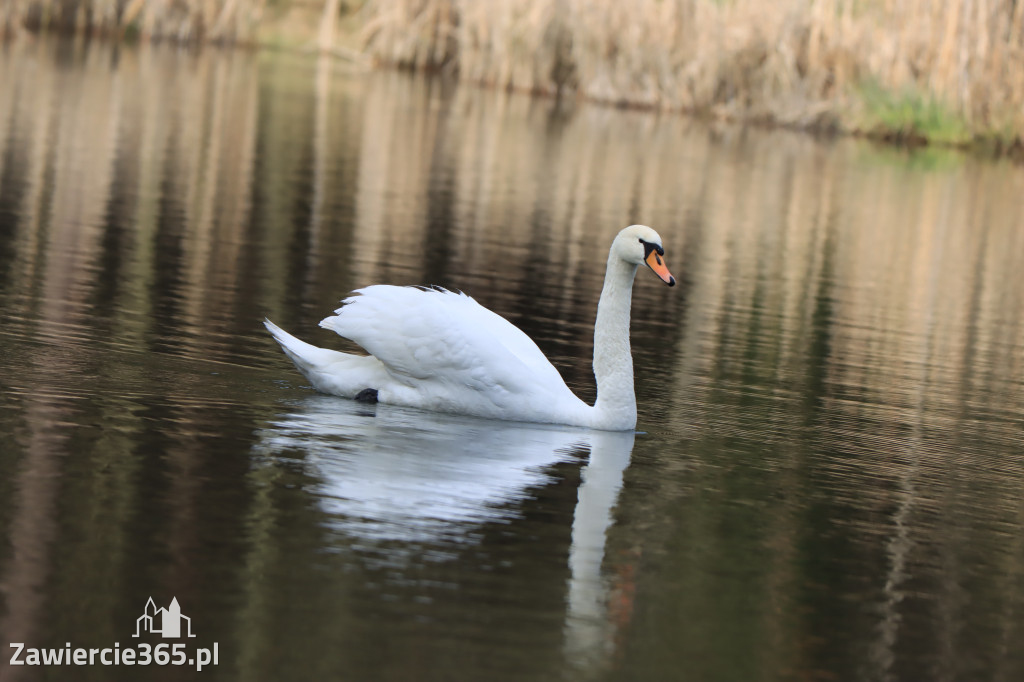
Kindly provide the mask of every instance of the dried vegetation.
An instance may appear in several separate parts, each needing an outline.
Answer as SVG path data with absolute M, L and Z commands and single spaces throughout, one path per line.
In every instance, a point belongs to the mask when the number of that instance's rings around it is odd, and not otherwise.
M 910 142 L 928 140 L 957 144 L 983 139 L 1001 146 L 1018 144 L 1024 125 L 1024 2 L 1009 0 L 636 0 L 235 0 L 8 0 L 0 5 L 0 30 L 51 29 L 195 42 L 259 42 L 259 24 L 272 22 L 283 7 L 304 9 L 319 27 L 307 40 L 323 50 L 388 66 L 449 72 L 470 83 L 572 97 L 615 105 L 692 112 L 715 117 L 807 128 L 856 130 Z M 340 15 L 348 17 L 340 38 L 334 30 Z
M 22 30 L 35 31 L 47 30 L 64 33 L 99 35 L 118 37 L 137 37 L 144 40 L 167 40 L 189 43 L 209 42 L 242 43 L 252 42 L 263 16 L 266 0 L 3 0 L 0 4 L 0 32 L 10 35 Z
M 364 32 L 366 50 L 381 63 L 418 68 L 451 70 L 467 81 L 544 93 L 573 92 L 589 100 L 621 105 L 696 112 L 722 117 L 805 127 L 837 127 L 879 132 L 909 140 L 921 137 L 960 143 L 979 135 L 1009 139 L 1024 128 L 1024 3 L 1007 0 L 785 0 L 767 3 L 756 0 L 637 0 L 627 3 L 610 0 L 370 0 Z

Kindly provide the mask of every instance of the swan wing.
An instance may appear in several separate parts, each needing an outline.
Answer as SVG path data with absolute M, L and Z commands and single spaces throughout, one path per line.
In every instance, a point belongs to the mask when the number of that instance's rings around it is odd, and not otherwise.
M 503 398 L 572 395 L 557 371 L 528 336 L 502 317 L 482 306 L 465 294 L 438 289 L 376 285 L 355 291 L 333 315 L 320 324 L 357 343 L 382 363 L 396 380 L 408 386 L 420 387 L 425 383 L 447 386 L 452 391 L 467 389 L 501 404 Z

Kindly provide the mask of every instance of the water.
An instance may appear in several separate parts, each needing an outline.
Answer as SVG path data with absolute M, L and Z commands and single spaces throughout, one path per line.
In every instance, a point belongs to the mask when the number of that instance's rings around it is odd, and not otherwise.
M 910 155 L 857 143 L 693 123 L 682 118 L 557 104 L 291 56 L 41 41 L 2 48 L 0 75 L 0 630 L 1 679 L 712 680 L 1024 680 L 1024 248 L 1021 168 L 936 152 Z M 436 284 L 464 290 L 527 330 L 582 397 L 595 396 L 589 367 L 592 327 L 608 244 L 618 229 L 635 221 L 658 228 L 679 286 L 669 289 L 643 270 L 635 287 L 632 321 L 640 432 L 617 434 L 488 422 L 343 401 L 313 393 L 262 329 L 263 316 L 317 344 L 346 347 L 315 325 L 351 289 L 371 283 Z M 10 667 L 11 641 L 34 647 L 134 647 L 161 637 L 131 637 L 149 597 L 161 608 L 176 597 L 196 637 L 165 642 L 219 650 L 216 667 Z

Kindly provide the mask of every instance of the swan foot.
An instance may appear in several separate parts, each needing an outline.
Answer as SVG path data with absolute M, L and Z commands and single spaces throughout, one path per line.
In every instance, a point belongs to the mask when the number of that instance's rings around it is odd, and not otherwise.
M 378 402 L 378 389 L 366 388 L 359 392 L 354 398 L 355 401 L 360 402 L 373 404 Z

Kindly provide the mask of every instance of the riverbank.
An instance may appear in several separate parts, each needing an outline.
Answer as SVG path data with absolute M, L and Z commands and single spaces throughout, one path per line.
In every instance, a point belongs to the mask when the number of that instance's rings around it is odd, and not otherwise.
M 1024 119 L 1024 4 L 1005 0 L 974 2 L 967 0 L 781 0 L 769 6 L 756 0 L 637 0 L 627 4 L 606 0 L 497 0 L 485 3 L 466 0 L 294 0 L 285 3 L 254 0 L 151 2 L 144 0 L 81 0 L 77 2 L 34 1 L 10 4 L 0 11 L 0 24 L 7 32 L 48 30 L 74 31 L 145 40 L 171 40 L 319 49 L 370 65 L 442 72 L 472 84 L 597 102 L 609 105 L 686 113 L 709 118 L 860 135 L 906 145 L 934 144 L 1021 155 Z

